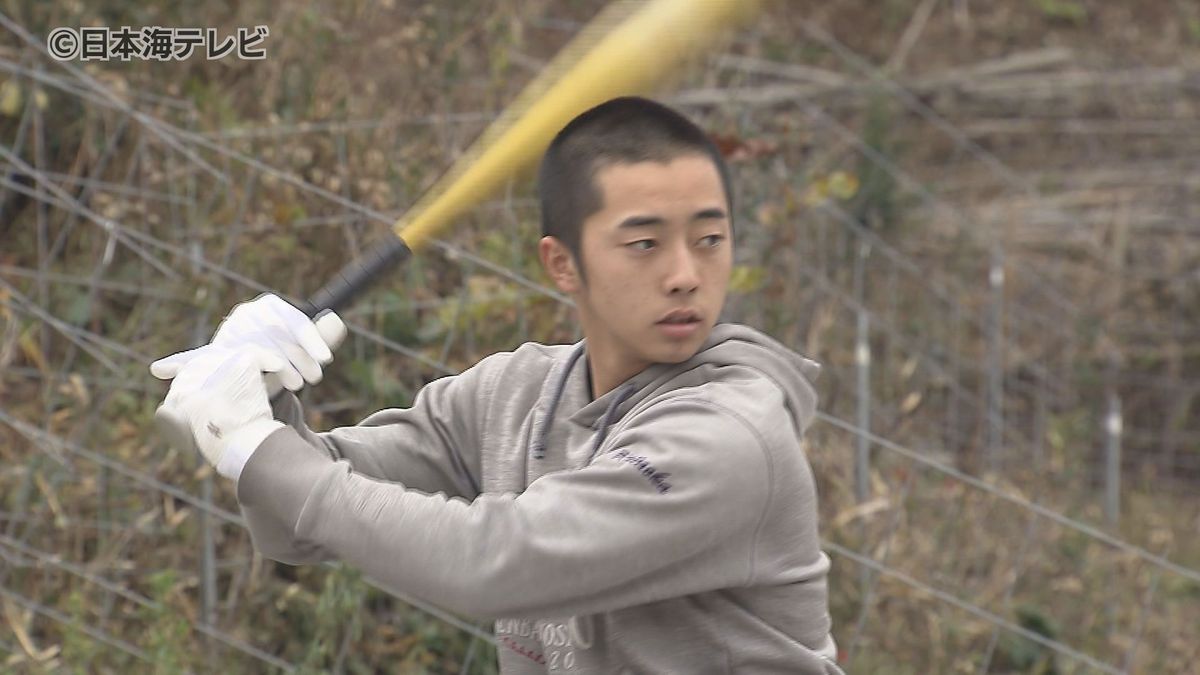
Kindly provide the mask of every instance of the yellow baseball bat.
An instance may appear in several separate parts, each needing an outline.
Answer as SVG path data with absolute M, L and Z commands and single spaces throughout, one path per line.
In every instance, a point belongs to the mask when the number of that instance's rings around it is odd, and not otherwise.
M 759 7 L 759 0 L 619 0 L 593 19 L 433 186 L 392 226 L 396 236 L 376 246 L 362 259 L 349 264 L 302 308 L 312 316 L 326 309 L 339 309 L 370 286 L 378 277 L 433 238 L 453 220 L 496 192 L 509 178 L 536 162 L 556 133 L 581 112 L 616 96 L 642 93 L 691 56 L 714 44 L 717 36 L 753 16 Z
M 492 125 L 442 179 L 393 228 L 415 250 L 455 218 L 496 191 L 506 180 L 538 159 L 556 133 L 581 112 L 616 96 L 643 93 L 689 56 L 712 44 L 715 37 L 749 15 L 757 2 L 742 0 L 651 0 L 647 2 L 616 2 L 599 15 L 511 105 L 506 113 Z
M 754 15 L 759 0 L 617 0 L 595 17 L 432 187 L 393 225 L 394 236 L 375 246 L 361 259 L 351 262 L 301 307 L 310 317 L 345 306 L 387 272 L 424 245 L 453 220 L 488 197 L 514 175 L 532 164 L 544 151 L 555 134 L 578 114 L 613 97 L 642 93 L 685 60 L 713 44 L 717 36 Z M 173 411 L 160 405 L 155 417 L 160 431 L 177 450 L 193 446 L 189 425 Z

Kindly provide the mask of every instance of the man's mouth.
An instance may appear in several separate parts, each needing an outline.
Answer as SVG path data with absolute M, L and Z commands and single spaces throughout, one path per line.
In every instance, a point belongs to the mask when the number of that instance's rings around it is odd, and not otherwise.
M 686 341 L 699 334 L 702 324 L 700 315 L 693 310 L 682 309 L 672 311 L 657 322 L 659 329 L 663 336 L 672 341 Z
M 701 320 L 698 314 L 690 310 L 677 310 L 670 313 L 666 316 L 658 321 L 659 324 L 683 325 L 697 323 Z

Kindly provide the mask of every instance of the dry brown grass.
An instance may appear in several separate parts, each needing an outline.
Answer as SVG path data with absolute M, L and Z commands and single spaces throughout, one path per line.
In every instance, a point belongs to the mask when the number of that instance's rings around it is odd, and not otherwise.
M 768 18 L 729 48 L 738 58 L 695 69 L 679 81 L 688 109 L 736 148 L 742 213 L 738 255 L 747 272 L 729 311 L 823 361 L 823 411 L 854 420 L 854 254 L 862 240 L 879 236 L 863 278 L 873 319 L 875 434 L 1085 523 L 1103 523 L 1097 463 L 1103 366 L 1115 343 L 1124 356 L 1127 427 L 1151 434 L 1126 440 L 1127 478 L 1120 524 L 1104 531 L 1194 570 L 1200 568 L 1200 507 L 1191 484 L 1146 464 L 1197 457 L 1194 340 L 1138 332 L 1151 323 L 1196 332 L 1196 233 L 1166 226 L 1194 221 L 1195 92 L 1198 13 L 1186 2 L 1106 3 L 1078 0 L 938 3 L 901 59 L 893 58 L 920 2 L 790 1 L 770 4 Z M 121 3 L 4 6 L 4 12 L 38 35 L 55 25 L 271 25 L 266 61 L 109 65 L 92 73 L 143 111 L 182 127 L 216 133 L 220 143 L 303 181 L 301 186 L 206 149 L 200 155 L 231 180 L 221 184 L 116 112 L 50 87 L 38 125 L 0 116 L 0 138 L 32 164 L 34 142 L 43 142 L 45 169 L 117 184 L 72 194 L 98 213 L 294 296 L 303 296 L 366 246 L 383 225 L 309 191 L 311 185 L 387 214 L 403 210 L 602 2 L 482 1 L 442 4 L 398 0 L 390 3 L 239 4 L 218 10 L 177 4 L 130 10 Z M 60 209 L 17 204 L 9 190 L 0 227 L 0 410 L 11 419 L 0 425 L 0 585 L 78 622 L 74 628 L 8 598 L 0 602 L 4 669 L 116 672 L 142 663 L 79 629 L 86 625 L 181 670 L 259 672 L 261 662 L 215 643 L 191 628 L 202 616 L 204 508 L 160 488 L 202 495 L 205 471 L 156 440 L 148 421 L 164 389 L 144 372 L 147 361 L 207 334 L 225 309 L 256 291 L 166 250 L 147 249 L 178 276 L 169 278 L 122 245 L 104 262 L 109 233 Z M 854 497 L 852 435 L 823 421 L 810 438 L 827 540 L 887 565 L 870 601 L 858 632 L 865 580 L 854 561 L 836 555 L 830 582 L 835 629 L 856 673 L 976 672 L 990 655 L 991 672 L 1084 672 L 1067 657 L 1050 658 L 1010 632 L 914 586 L 924 584 L 1130 672 L 1185 673 L 1198 660 L 1200 584 L 1044 517 L 937 470 L 877 447 L 867 500 Z M 365 585 L 347 570 L 279 567 L 256 556 L 244 531 L 215 515 L 217 627 L 280 658 L 315 668 L 457 673 L 469 648 L 465 635 Z M 524 339 L 572 340 L 572 319 L 558 304 L 464 263 L 430 255 L 346 314 L 353 322 L 456 369 Z M 360 335 L 311 400 L 315 427 L 351 422 L 373 409 L 402 403 L 438 372 Z M 1010 273 L 1005 413 L 1010 427 L 1000 471 L 986 473 L 986 273 L 986 227 L 1002 231 L 1011 264 L 1032 267 L 1082 311 L 1066 318 L 1027 275 Z M 463 221 L 453 243 L 536 280 L 541 278 L 529 246 L 538 230 L 526 180 Z M 1036 195 L 1017 188 L 923 117 L 880 91 L 834 50 L 801 35 L 808 20 L 872 63 L 897 63 L 896 78 L 941 116 L 1034 185 Z M 29 305 L 129 351 L 72 342 Z M 849 200 L 812 195 L 838 171 L 856 176 L 860 188 Z M 856 143 L 875 148 L 913 179 L 909 185 L 866 160 Z M 215 480 L 213 503 L 236 510 L 228 485 Z M 853 136 L 807 113 L 817 104 Z M 24 53 L 6 41 L 0 58 L 19 63 Z M 1040 423 L 1033 396 L 1040 389 L 1049 400 Z M 183 107 L 145 98 L 146 93 L 178 98 Z M 47 253 L 60 234 L 65 244 L 52 261 Z M 471 672 L 493 672 L 489 655 Z M 1012 54 L 1038 57 L 1013 67 Z

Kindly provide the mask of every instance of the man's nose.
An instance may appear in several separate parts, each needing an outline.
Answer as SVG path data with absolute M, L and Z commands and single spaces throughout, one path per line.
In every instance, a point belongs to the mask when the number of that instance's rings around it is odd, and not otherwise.
M 698 265 L 693 252 L 685 245 L 676 247 L 676 251 L 671 257 L 669 263 L 670 267 L 666 280 L 666 289 L 669 294 L 692 293 L 698 288 L 700 280 Z

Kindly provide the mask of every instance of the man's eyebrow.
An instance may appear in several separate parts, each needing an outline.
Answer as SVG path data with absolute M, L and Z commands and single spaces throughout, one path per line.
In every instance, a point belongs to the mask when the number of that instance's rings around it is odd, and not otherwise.
M 635 215 L 625 218 L 618 226 L 619 229 L 655 226 L 664 224 L 664 219 L 658 216 Z
M 659 216 L 649 215 L 634 215 L 626 218 L 619 223 L 618 229 L 661 226 L 665 224 L 665 219 Z M 727 219 L 727 214 L 723 209 L 714 207 L 697 211 L 692 217 L 692 221 L 709 220 L 722 220 Z
M 727 214 L 722 208 L 712 208 L 704 209 L 695 213 L 692 218 L 693 221 L 699 220 L 720 219 L 727 219 Z

